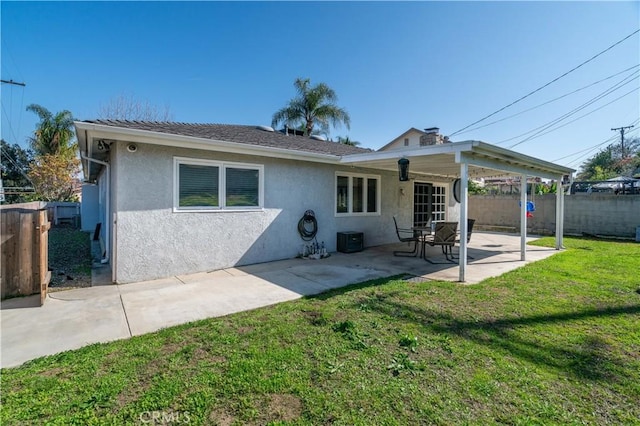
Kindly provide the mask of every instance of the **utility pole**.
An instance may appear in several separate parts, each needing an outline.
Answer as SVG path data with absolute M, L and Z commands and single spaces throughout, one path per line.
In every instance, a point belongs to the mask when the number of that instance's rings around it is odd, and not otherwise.
M 628 126 L 616 128 L 613 128 L 610 130 L 615 131 L 620 131 L 621 137 L 621 152 L 623 160 L 626 157 L 624 143 L 624 134 L 626 129 L 630 129 L 634 127 L 635 126 L 632 125 Z
M 3 83 L 15 85 L 21 86 L 25 87 L 27 85 L 24 83 L 16 82 L 12 80 L 8 80 L 0 79 L 0 82 Z

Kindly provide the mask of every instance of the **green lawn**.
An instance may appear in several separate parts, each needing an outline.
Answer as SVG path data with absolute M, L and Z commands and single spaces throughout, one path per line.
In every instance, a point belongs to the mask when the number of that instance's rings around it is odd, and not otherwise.
M 2 424 L 168 424 L 307 424 L 563 424 L 640 424 L 640 244 L 566 238 L 567 250 L 547 259 L 473 286 L 441 282 L 412 283 L 400 280 L 379 280 L 276 306 L 180 326 L 123 341 L 96 345 L 29 362 L 21 367 L 2 370 Z M 543 239 L 536 244 L 553 244 L 551 239 Z

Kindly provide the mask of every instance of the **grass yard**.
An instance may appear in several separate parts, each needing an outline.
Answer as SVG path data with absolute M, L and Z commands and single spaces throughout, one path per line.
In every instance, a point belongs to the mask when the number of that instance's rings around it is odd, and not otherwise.
M 275 306 L 180 326 L 123 341 L 94 345 L 29 362 L 18 368 L 2 370 L 1 424 L 312 424 L 545 424 L 640 425 L 640 244 L 566 238 L 567 251 L 473 286 L 441 282 L 411 283 L 395 279 L 378 280 Z M 553 245 L 550 238 L 536 243 Z

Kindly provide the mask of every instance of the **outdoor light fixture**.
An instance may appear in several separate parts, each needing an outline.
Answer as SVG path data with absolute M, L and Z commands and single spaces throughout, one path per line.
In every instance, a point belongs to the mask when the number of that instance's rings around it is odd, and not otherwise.
M 402 158 L 398 160 L 399 181 L 408 181 L 409 179 L 409 160 L 405 158 Z

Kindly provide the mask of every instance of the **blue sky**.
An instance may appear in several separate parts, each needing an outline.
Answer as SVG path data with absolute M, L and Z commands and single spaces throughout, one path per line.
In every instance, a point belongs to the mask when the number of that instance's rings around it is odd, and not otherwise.
M 161 107 L 168 106 L 176 121 L 239 124 L 270 124 L 272 114 L 294 96 L 293 80 L 297 77 L 309 77 L 312 83 L 325 82 L 338 93 L 338 103 L 351 114 L 351 129 L 333 129 L 331 137 L 347 136 L 375 150 L 410 128 L 438 127 L 447 136 L 495 111 L 556 78 L 640 28 L 640 2 L 114 2 L 1 2 L 2 79 L 26 82 L 26 88 L 2 84 L 2 138 L 23 145 L 36 126 L 36 116 L 24 110 L 29 103 L 37 103 L 55 112 L 68 108 L 78 119 L 95 119 L 100 106 L 123 93 Z M 640 136 L 640 97 L 639 93 L 640 35 L 634 36 L 542 90 L 478 125 L 482 125 L 513 115 L 604 79 L 574 94 L 506 120 L 470 132 L 454 134 L 452 140 L 481 140 L 509 148 L 529 135 L 515 137 L 559 118 L 621 82 L 621 87 L 557 124 L 561 125 L 584 114 L 590 114 L 563 127 L 513 147 L 516 151 L 577 168 L 582 160 L 614 140 L 613 127 L 637 124 L 629 136 Z

